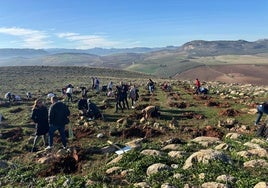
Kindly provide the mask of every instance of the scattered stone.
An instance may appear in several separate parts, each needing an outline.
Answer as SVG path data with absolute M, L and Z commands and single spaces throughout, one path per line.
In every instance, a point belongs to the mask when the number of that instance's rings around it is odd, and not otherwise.
M 214 148 L 217 150 L 229 150 L 230 146 L 228 145 L 229 144 L 223 143 L 218 145 Z
M 245 168 L 266 168 L 268 167 L 268 163 L 263 159 L 256 159 L 258 160 L 253 160 L 245 162 L 243 165 Z
M 246 146 L 250 148 L 257 149 L 261 148 L 260 145 L 250 142 L 246 142 L 245 144 L 244 142 L 244 146 Z
M 118 155 L 118 156 L 108 163 L 107 165 L 115 164 L 119 162 L 123 157 L 123 155 Z
M 196 163 L 202 163 L 206 164 L 210 162 L 210 161 L 219 160 L 225 163 L 232 163 L 232 162 L 227 155 L 220 151 L 209 149 L 205 150 L 201 150 L 192 154 L 191 156 L 187 158 L 183 167 L 183 169 L 187 169 L 191 167 Z
M 226 183 L 234 183 L 238 180 L 236 178 L 230 175 L 220 175 L 222 176 L 218 176 L 216 179 L 216 181 L 222 182 L 224 183 L 228 182 Z
M 268 186 L 268 182 L 261 182 L 257 183 L 254 187 L 255 188 L 267 188 Z
M 148 176 L 149 176 L 156 173 L 167 170 L 170 171 L 172 168 L 169 166 L 165 164 L 159 163 L 155 163 L 157 164 L 154 164 L 148 167 L 146 173 Z
M 110 168 L 106 170 L 106 174 L 108 174 L 109 175 L 118 173 L 122 168 L 120 167 L 113 167 L 111 168 Z
M 181 145 L 179 144 L 169 144 L 165 146 L 160 150 L 165 150 L 163 151 L 168 150 L 173 150 L 173 151 L 181 149 Z
M 144 155 L 157 156 L 161 156 L 162 155 L 160 151 L 156 150 L 148 149 L 144 150 L 140 153 Z
M 169 183 L 165 183 L 161 185 L 161 188 L 177 188 L 177 187 Z
M 208 137 L 202 136 L 204 137 L 198 137 L 194 139 L 190 140 L 193 142 L 195 142 L 205 147 L 206 147 L 210 146 L 214 144 L 218 144 L 221 143 L 220 139 L 215 137 Z
M 151 188 L 151 186 L 146 182 L 138 182 L 140 183 L 136 183 L 132 186 L 139 188 Z
M 236 140 L 237 139 L 242 137 L 242 135 L 238 133 L 229 133 L 224 137 Z
M 177 158 L 178 159 L 184 157 L 186 153 L 185 151 L 171 151 L 168 153 L 168 157 L 169 156 L 173 158 Z
M 201 186 L 201 188 L 230 188 L 224 184 L 215 182 L 206 182 L 208 183 L 203 183 Z

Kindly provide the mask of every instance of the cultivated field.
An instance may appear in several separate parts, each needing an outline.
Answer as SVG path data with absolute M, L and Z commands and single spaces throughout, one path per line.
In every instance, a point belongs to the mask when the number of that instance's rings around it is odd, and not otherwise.
M 267 75 L 268 69 L 268 65 L 254 65 L 250 64 L 252 65 L 214 65 L 202 66 L 195 68 L 189 70 L 182 73 L 178 74 L 174 77 L 175 79 L 190 80 L 195 80 L 193 79 L 198 78 L 201 80 L 208 81 L 213 81 L 211 80 L 218 81 L 228 83 L 240 83 L 244 84 L 263 85 L 268 85 Z

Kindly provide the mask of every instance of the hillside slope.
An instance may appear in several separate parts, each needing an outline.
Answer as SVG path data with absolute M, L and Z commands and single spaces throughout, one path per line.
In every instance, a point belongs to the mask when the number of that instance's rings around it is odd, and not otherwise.
M 194 94 L 194 81 L 180 81 L 172 79 L 152 79 L 156 82 L 153 94 L 149 93 L 146 84 L 148 77 L 139 73 L 117 70 L 82 67 L 51 67 L 36 66 L 32 67 L 0 67 L 1 74 L 0 87 L 1 94 L 0 103 L 0 111 L 4 118 L 0 125 L 0 173 L 1 187 L 131 187 L 242 187 L 267 186 L 268 143 L 264 137 L 256 137 L 256 127 L 253 122 L 257 119 L 256 105 L 266 101 L 268 96 L 268 87 L 262 87 L 237 84 L 230 84 L 215 82 L 206 82 L 210 89 L 209 94 L 203 95 Z M 57 131 L 54 136 L 54 147 L 50 150 L 43 150 L 46 146 L 40 141 L 36 146 L 37 152 L 31 152 L 35 131 L 35 125 L 31 118 L 32 107 L 36 98 L 41 98 L 46 106 L 51 106 L 50 99 L 46 97 L 48 92 L 54 92 L 71 110 L 70 121 L 65 130 L 68 141 L 68 149 L 62 149 L 62 143 Z M 139 88 L 139 98 L 132 108 L 115 113 L 116 101 L 114 97 L 108 97 L 105 90 L 98 93 L 91 88 L 91 76 L 99 76 L 102 86 L 113 80 L 114 88 L 123 81 Z M 103 119 L 89 119 L 79 115 L 77 104 L 81 96 L 80 86 L 86 86 L 88 90 L 88 96 L 99 108 L 103 115 Z M 142 109 L 151 105 L 159 106 L 159 116 L 144 119 Z M 61 87 L 71 83 L 74 87 L 73 102 L 68 102 L 61 92 Z M 5 91 L 10 91 L 21 96 L 23 100 L 10 102 L 2 98 Z M 128 145 L 130 150 L 119 155 L 115 152 Z M 34 99 L 25 99 L 25 91 L 31 91 Z M 161 86 L 167 81 L 171 88 L 163 90 Z M 260 125 L 265 124 L 265 116 L 260 120 Z

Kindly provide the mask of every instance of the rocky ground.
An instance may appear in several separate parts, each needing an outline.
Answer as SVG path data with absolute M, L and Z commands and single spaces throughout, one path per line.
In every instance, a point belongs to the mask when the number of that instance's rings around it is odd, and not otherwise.
M 105 116 L 105 120 L 90 120 L 79 117 L 76 108 L 76 103 L 68 103 L 72 111 L 71 122 L 74 138 L 72 138 L 67 126 L 66 132 L 68 139 L 68 151 L 60 148 L 60 137 L 56 134 L 55 141 L 55 148 L 51 150 L 43 150 L 41 146 L 36 154 L 30 152 L 33 139 L 34 126 L 28 117 L 33 100 L 12 104 L 2 101 L 0 107 L 5 118 L 1 125 L 0 146 L 2 154 L 0 162 L 1 186 L 44 187 L 181 187 L 189 188 L 200 187 L 252 187 L 259 188 L 268 186 L 267 178 L 268 156 L 268 143 L 265 138 L 255 136 L 256 129 L 253 125 L 256 115 L 256 105 L 267 100 L 268 87 L 245 84 L 214 82 L 202 82 L 202 86 L 209 88 L 209 95 L 194 95 L 193 81 L 186 81 L 168 80 L 172 89 L 167 91 L 160 89 L 165 80 L 157 80 L 157 91 L 152 95 L 147 93 L 142 82 L 138 83 L 141 93 L 139 101 L 134 110 L 127 110 L 123 113 L 114 114 L 114 99 L 107 99 L 104 95 L 100 95 L 90 92 L 91 98 L 95 100 Z M 150 104 L 161 106 L 160 117 L 145 120 L 142 116 L 141 110 Z M 116 144 L 120 149 L 129 146 L 130 150 L 119 155 L 115 152 L 119 150 L 111 142 Z M 264 117 L 261 124 L 265 123 Z M 18 121 L 15 116 L 20 117 Z

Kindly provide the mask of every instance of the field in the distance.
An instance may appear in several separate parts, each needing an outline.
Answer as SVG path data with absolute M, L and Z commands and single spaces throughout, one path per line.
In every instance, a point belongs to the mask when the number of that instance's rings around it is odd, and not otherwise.
M 176 76 L 173 77 L 177 79 L 190 80 L 194 80 L 195 78 L 199 78 L 200 80 L 213 81 L 219 81 L 227 83 L 238 83 L 245 84 L 264 85 L 268 85 L 267 75 L 268 69 L 268 65 L 214 65 L 204 66 L 206 65 L 195 68 L 189 70 L 176 75 Z
M 267 54 L 245 55 L 230 55 L 208 56 L 188 56 L 188 55 L 169 53 L 171 54 L 165 54 L 154 59 L 146 59 L 142 62 L 136 62 L 125 69 L 132 70 L 142 72 L 146 72 L 166 78 L 171 77 L 176 79 L 187 80 L 193 80 L 198 77 L 200 80 L 209 81 L 218 81 L 230 83 L 236 83 L 263 85 L 268 85 L 267 79 L 268 63 L 268 59 Z

